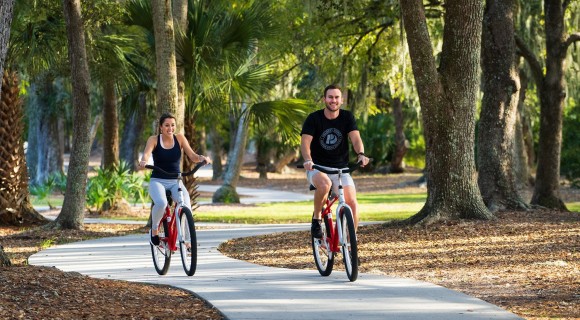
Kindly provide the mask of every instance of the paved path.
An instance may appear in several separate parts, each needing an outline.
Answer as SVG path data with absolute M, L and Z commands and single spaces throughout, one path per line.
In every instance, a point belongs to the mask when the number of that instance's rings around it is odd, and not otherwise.
M 188 290 L 195 293 L 215 306 L 229 319 L 402 319 L 521 319 L 507 311 L 478 299 L 428 283 L 379 275 L 361 274 L 356 282 L 349 282 L 344 271 L 334 271 L 330 277 L 321 277 L 313 266 L 313 270 L 298 270 L 264 267 L 225 257 L 216 249 L 219 244 L 231 238 L 277 232 L 306 229 L 308 225 L 277 225 L 239 226 L 233 228 L 202 230 L 198 231 L 199 252 L 197 273 L 192 277 L 187 277 L 183 272 L 179 255 L 173 256 L 171 268 L 166 276 L 158 276 L 153 268 L 147 236 L 141 235 L 99 239 L 62 245 L 44 250 L 30 257 L 30 265 L 54 266 L 65 271 L 76 271 L 93 277 L 170 285 Z

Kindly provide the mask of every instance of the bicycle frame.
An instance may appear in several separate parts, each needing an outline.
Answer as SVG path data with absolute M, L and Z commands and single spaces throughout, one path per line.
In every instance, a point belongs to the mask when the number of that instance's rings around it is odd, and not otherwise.
M 183 191 L 181 185 L 182 177 L 190 175 L 196 172 L 206 162 L 201 162 L 191 172 L 181 173 L 168 173 L 158 167 L 148 165 L 147 168 L 152 169 L 156 169 L 170 177 L 175 178 L 178 186 L 176 195 L 166 191 L 167 203 L 159 224 L 163 229 L 163 233 L 159 232 L 160 244 L 156 246 L 151 243 L 151 249 L 154 265 L 158 274 L 163 275 L 167 273 L 169 267 L 172 254 L 179 249 L 184 270 L 189 277 L 195 273 L 197 261 L 197 244 L 195 228 L 195 224 L 191 210 L 185 206 Z M 151 226 L 153 228 L 160 226 Z
M 329 223 L 330 228 L 329 229 L 327 238 L 330 238 L 330 246 L 329 250 L 333 252 L 340 252 L 341 245 L 344 244 L 344 240 L 342 238 L 342 233 L 337 231 L 342 229 L 342 224 L 341 219 L 338 219 L 340 212 L 342 208 L 346 207 L 350 208 L 346 202 L 344 196 L 344 192 L 342 184 L 342 170 L 338 170 L 338 186 L 339 194 L 332 196 L 332 188 L 327 199 L 326 200 L 324 209 L 321 215 L 323 219 L 326 217 Z M 338 205 L 335 211 L 337 219 L 333 224 L 332 206 L 338 201 Z
M 180 202 L 174 204 L 172 213 L 171 206 L 166 206 L 164 214 L 161 221 L 165 220 L 168 222 L 169 234 L 162 238 L 161 240 L 165 240 L 168 245 L 168 249 L 174 252 L 177 250 L 177 239 L 180 242 L 184 241 L 184 239 L 181 228 L 181 223 L 179 218 L 179 214 L 183 206 L 182 193 L 181 188 L 179 188 L 179 196 Z
M 329 276 L 332 272 L 335 253 L 341 252 L 347 275 L 350 281 L 356 281 L 358 274 L 358 254 L 355 224 L 352 209 L 346 202 L 343 188 L 342 175 L 356 170 L 360 165 L 358 162 L 354 167 L 338 169 L 333 168 L 331 169 L 314 164 L 313 168 L 325 174 L 336 174 L 338 179 L 337 185 L 333 186 L 338 188 L 337 194 L 333 193 L 332 187 L 327 196 L 322 211 L 322 216 L 324 225 L 323 238 L 317 238 L 312 235 L 311 241 L 315 264 L 319 272 L 323 276 Z M 336 209 L 336 220 L 333 224 L 332 206 L 338 201 Z M 315 189 L 311 185 L 311 190 Z

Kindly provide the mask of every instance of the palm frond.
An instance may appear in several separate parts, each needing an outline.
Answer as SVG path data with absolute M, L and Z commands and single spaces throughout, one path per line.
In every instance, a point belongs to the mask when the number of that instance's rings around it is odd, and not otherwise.
M 309 101 L 298 99 L 283 100 L 262 102 L 254 104 L 247 109 L 248 114 L 248 118 L 256 127 L 275 127 L 277 132 L 282 138 L 292 144 L 296 144 L 300 139 L 300 132 L 302 124 L 310 112 L 316 109 L 316 105 Z

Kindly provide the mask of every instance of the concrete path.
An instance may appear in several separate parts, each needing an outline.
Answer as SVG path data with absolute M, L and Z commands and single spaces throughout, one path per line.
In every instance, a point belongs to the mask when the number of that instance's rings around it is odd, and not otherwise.
M 228 239 L 262 234 L 306 229 L 307 225 L 239 225 L 224 229 L 198 230 L 198 268 L 194 277 L 187 277 L 182 269 L 179 254 L 173 256 L 170 270 L 166 276 L 158 276 L 153 267 L 147 235 L 139 235 L 99 239 L 62 245 L 42 251 L 30 257 L 30 265 L 54 266 L 65 271 L 76 271 L 91 277 L 170 285 L 191 291 L 208 301 L 230 319 L 432 319 L 521 319 L 507 311 L 478 299 L 428 283 L 379 275 L 361 274 L 356 282 L 349 282 L 344 271 L 334 271 L 330 277 L 321 277 L 313 266 L 313 270 L 298 270 L 264 267 L 225 257 L 217 250 L 217 246 Z

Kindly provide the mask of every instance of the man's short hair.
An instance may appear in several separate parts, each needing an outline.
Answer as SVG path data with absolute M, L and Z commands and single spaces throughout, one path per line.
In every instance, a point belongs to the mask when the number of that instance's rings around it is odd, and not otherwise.
M 326 97 L 327 91 L 330 90 L 337 89 L 341 91 L 342 93 L 342 89 L 339 86 L 332 84 L 325 87 L 324 92 L 324 97 Z

